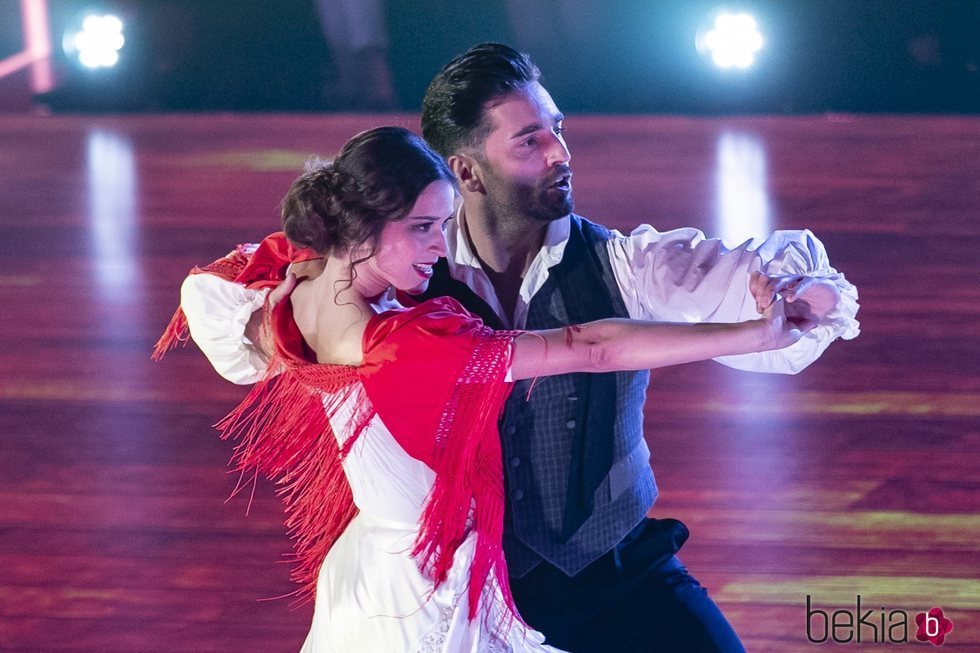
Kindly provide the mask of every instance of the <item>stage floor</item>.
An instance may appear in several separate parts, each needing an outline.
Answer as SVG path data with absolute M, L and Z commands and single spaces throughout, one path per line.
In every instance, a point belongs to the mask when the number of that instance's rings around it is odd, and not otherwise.
M 914 641 L 914 614 L 938 606 L 955 623 L 945 650 L 980 651 L 980 117 L 830 116 L 718 119 L 570 116 L 567 121 L 577 213 L 625 232 L 644 222 L 665 229 L 691 225 L 734 242 L 779 228 L 809 228 L 826 243 L 833 264 L 860 288 L 862 336 L 835 346 L 797 377 L 753 375 L 706 363 L 654 372 L 646 410 L 648 438 L 661 495 L 651 515 L 678 517 L 692 529 L 681 557 L 721 606 L 751 651 L 815 651 L 807 639 L 806 596 L 818 609 L 854 611 L 857 595 L 874 624 L 895 609 L 907 612 Z M 417 127 L 418 116 L 232 115 L 0 116 L 0 505 L 0 652 L 298 651 L 310 619 L 310 606 L 291 609 L 288 600 L 257 601 L 289 592 L 288 565 L 277 563 L 290 549 L 271 484 L 259 484 L 249 517 L 244 497 L 225 502 L 237 479 L 225 472 L 231 449 L 211 428 L 245 393 L 217 377 L 192 345 L 152 364 L 148 353 L 178 302 L 178 286 L 188 269 L 278 228 L 278 202 L 310 153 L 328 156 L 356 131 L 384 123 Z M 893 650 L 864 627 L 859 651 Z

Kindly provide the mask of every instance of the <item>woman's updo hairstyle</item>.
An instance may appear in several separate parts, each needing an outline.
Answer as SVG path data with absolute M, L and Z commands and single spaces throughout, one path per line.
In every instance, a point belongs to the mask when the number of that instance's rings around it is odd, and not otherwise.
M 347 142 L 333 161 L 325 161 L 315 158 L 308 162 L 305 173 L 293 182 L 282 203 L 282 227 L 288 239 L 295 245 L 327 255 L 370 242 L 372 255 L 384 226 L 406 216 L 423 190 L 431 183 L 442 180 L 455 184 L 454 177 L 441 157 L 429 148 L 421 138 L 406 129 L 398 127 L 380 127 L 360 133 Z

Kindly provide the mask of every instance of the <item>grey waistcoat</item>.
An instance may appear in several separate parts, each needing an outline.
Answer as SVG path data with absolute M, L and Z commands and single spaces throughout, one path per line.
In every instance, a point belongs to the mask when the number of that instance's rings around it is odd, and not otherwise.
M 644 516 L 656 498 L 657 492 L 643 435 L 643 406 L 650 374 L 646 371 L 603 374 L 573 374 L 539 378 L 527 399 L 530 380 L 517 382 L 509 399 L 500 425 L 507 500 L 504 544 L 510 575 L 520 577 L 545 560 L 572 576 L 614 547 Z M 547 329 L 609 317 L 629 317 L 610 265 L 606 244 L 610 231 L 572 214 L 570 238 L 560 263 L 550 269 L 546 283 L 530 300 L 526 329 Z M 445 261 L 441 261 L 426 296 L 452 295 L 491 326 L 499 327 L 499 320 L 481 299 L 461 283 L 450 279 Z M 601 470 L 588 487 L 597 488 L 584 502 L 574 500 L 575 490 L 583 485 L 569 482 L 572 476 L 583 473 L 582 464 L 592 462 L 595 450 L 589 448 L 586 428 L 592 428 L 593 444 L 605 445 L 602 457 L 610 453 L 606 438 L 612 438 L 611 456 Z

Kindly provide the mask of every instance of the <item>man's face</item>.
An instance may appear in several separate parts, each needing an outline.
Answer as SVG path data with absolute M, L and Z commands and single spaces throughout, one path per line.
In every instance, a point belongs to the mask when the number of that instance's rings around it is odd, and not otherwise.
M 479 158 L 481 177 L 489 205 L 502 213 L 523 216 L 547 222 L 569 215 L 573 208 L 569 151 L 563 137 L 563 116 L 546 90 L 536 81 L 522 88 L 511 92 L 486 106 L 486 116 L 492 129 L 484 143 L 483 156 Z

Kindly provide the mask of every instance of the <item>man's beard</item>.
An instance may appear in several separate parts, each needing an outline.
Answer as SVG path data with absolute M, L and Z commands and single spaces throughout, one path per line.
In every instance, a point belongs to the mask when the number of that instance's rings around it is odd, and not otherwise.
M 549 222 L 559 219 L 571 213 L 574 207 L 571 188 L 566 191 L 561 191 L 550 187 L 538 192 L 539 200 L 529 205 L 529 216 L 539 220 Z
M 498 176 L 496 183 L 498 188 L 503 187 L 507 188 L 504 193 L 491 198 L 494 204 L 510 213 L 542 222 L 550 222 L 564 217 L 570 214 L 574 208 L 571 185 L 566 191 L 553 187 L 553 180 L 547 185 L 533 185 L 501 181 Z M 560 177 L 569 174 L 567 167 L 563 173 L 554 175 Z

